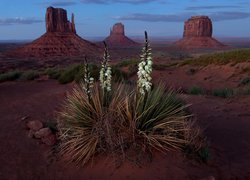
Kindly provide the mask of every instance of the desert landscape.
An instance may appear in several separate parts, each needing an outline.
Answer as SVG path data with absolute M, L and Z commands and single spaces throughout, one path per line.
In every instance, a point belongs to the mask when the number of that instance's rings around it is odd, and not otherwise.
M 79 35 L 76 19 L 81 18 L 72 13 L 70 21 L 66 8 L 46 6 L 45 20 L 42 24 L 46 30 L 41 36 L 29 41 L 20 41 L 0 40 L 0 138 L 1 142 L 0 153 L 0 179 L 6 180 L 13 179 L 118 179 L 170 179 L 213 180 L 250 179 L 250 33 L 243 37 L 233 36 L 227 37 L 214 37 L 214 25 L 213 18 L 203 14 L 188 16 L 181 22 L 183 29 L 182 37 L 167 36 L 157 37 L 151 36 L 150 30 L 145 29 L 140 36 L 128 36 L 126 24 L 121 20 L 109 24 L 110 30 L 107 36 L 90 40 Z

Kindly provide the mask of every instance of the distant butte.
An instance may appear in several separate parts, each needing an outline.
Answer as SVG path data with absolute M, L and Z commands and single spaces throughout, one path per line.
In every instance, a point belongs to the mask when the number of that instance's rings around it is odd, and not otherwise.
M 73 13 L 70 22 L 67 18 L 67 11 L 63 9 L 59 8 L 48 7 L 46 13 L 45 19 L 46 23 L 46 33 L 39 38 L 28 44 L 13 51 L 8 53 L 8 54 L 12 56 L 23 57 L 36 57 L 43 58 L 45 57 L 72 56 L 86 55 L 91 56 L 97 56 L 96 53 L 99 52 L 99 48 L 94 44 L 88 41 L 83 39 L 77 35 L 75 27 L 74 19 L 74 15 Z
M 189 49 L 192 48 L 220 48 L 226 46 L 212 37 L 213 28 L 211 19 L 207 16 L 192 16 L 191 18 L 186 21 L 184 25 L 184 29 L 183 38 L 175 43 L 175 45 L 185 48 Z
M 138 45 L 138 43 L 132 40 L 125 35 L 124 25 L 121 23 L 115 23 L 110 31 L 110 35 L 104 40 L 110 47 L 114 47 L 119 46 L 117 47 L 128 46 L 133 46 Z

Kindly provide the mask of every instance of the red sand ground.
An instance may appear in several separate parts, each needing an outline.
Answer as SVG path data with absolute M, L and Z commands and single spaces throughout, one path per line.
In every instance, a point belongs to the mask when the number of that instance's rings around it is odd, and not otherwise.
M 51 161 L 48 153 L 50 149 L 36 140 L 28 138 L 25 126 L 25 122 L 20 119 L 28 115 L 28 120 L 36 120 L 49 121 L 55 117 L 56 111 L 58 111 L 67 91 L 71 89 L 72 84 L 66 85 L 60 85 L 55 81 L 50 80 L 42 82 L 8 82 L 0 84 L 0 112 L 1 116 L 0 125 L 0 179 L 106 179 L 199 179 L 207 177 L 211 175 L 218 179 L 250 179 L 250 96 L 239 96 L 226 99 L 204 95 L 202 96 L 196 96 L 184 95 L 184 98 L 187 102 L 192 103 L 192 111 L 195 115 L 201 127 L 205 128 L 205 134 L 210 144 L 210 148 L 211 158 L 207 165 L 185 158 L 183 154 L 170 152 L 165 155 L 159 154 L 155 154 L 152 161 L 141 166 L 137 166 L 130 162 L 125 162 L 119 169 L 112 166 L 111 159 L 103 156 L 94 160 L 93 164 L 83 168 L 77 168 L 73 165 L 67 166 L 61 161 Z M 166 71 L 160 71 L 154 74 L 156 79 L 159 75 L 172 85 L 178 85 L 178 79 L 184 78 L 184 81 L 195 77 L 181 75 L 181 70 L 168 70 Z M 223 80 L 216 84 L 223 83 Z

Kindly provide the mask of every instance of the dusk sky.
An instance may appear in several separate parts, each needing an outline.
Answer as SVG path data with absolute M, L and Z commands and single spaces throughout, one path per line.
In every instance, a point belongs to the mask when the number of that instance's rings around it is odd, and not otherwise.
M 213 35 L 216 37 L 250 37 L 250 0 L 67 0 L 54 0 L 50 1 L 42 0 L 1 0 L 0 5 L 0 40 L 20 40 L 29 39 L 29 40 L 37 38 L 45 32 L 45 15 L 46 7 L 51 6 L 67 9 L 69 19 L 72 12 L 75 14 L 76 28 L 79 35 L 87 38 L 99 36 L 105 37 L 109 34 L 109 30 L 112 25 L 117 22 L 122 22 L 125 26 L 125 31 L 128 36 L 142 36 L 145 29 L 151 36 L 180 37 L 182 36 L 184 21 L 193 15 L 207 15 L 213 20 Z

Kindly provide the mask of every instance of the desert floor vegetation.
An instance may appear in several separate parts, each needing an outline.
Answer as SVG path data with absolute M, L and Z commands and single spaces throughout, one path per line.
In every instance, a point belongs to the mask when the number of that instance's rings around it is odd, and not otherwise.
M 147 33 L 145 31 L 145 42 L 138 66 L 137 77 L 137 82 L 135 86 L 121 82 L 117 83 L 112 82 L 113 78 L 113 70 L 110 64 L 109 52 L 106 45 L 99 75 L 99 82 L 92 76 L 89 65 L 86 62 L 83 67 L 83 77 L 79 84 L 69 93 L 58 118 L 58 129 L 60 133 L 59 153 L 66 161 L 75 163 L 79 165 L 83 165 L 89 162 L 91 158 L 98 154 L 108 154 L 126 160 L 130 151 L 134 152 L 134 159 L 141 152 L 150 154 L 155 150 L 163 152 L 174 150 L 184 151 L 186 149 L 190 149 L 194 152 L 200 152 L 202 157 L 206 155 L 203 148 L 204 142 L 200 129 L 197 127 L 192 114 L 188 111 L 189 104 L 187 104 L 180 99 L 177 92 L 161 84 L 152 86 L 152 80 L 151 76 L 153 64 L 150 45 L 148 41 Z M 124 65 L 132 63 L 129 62 Z

